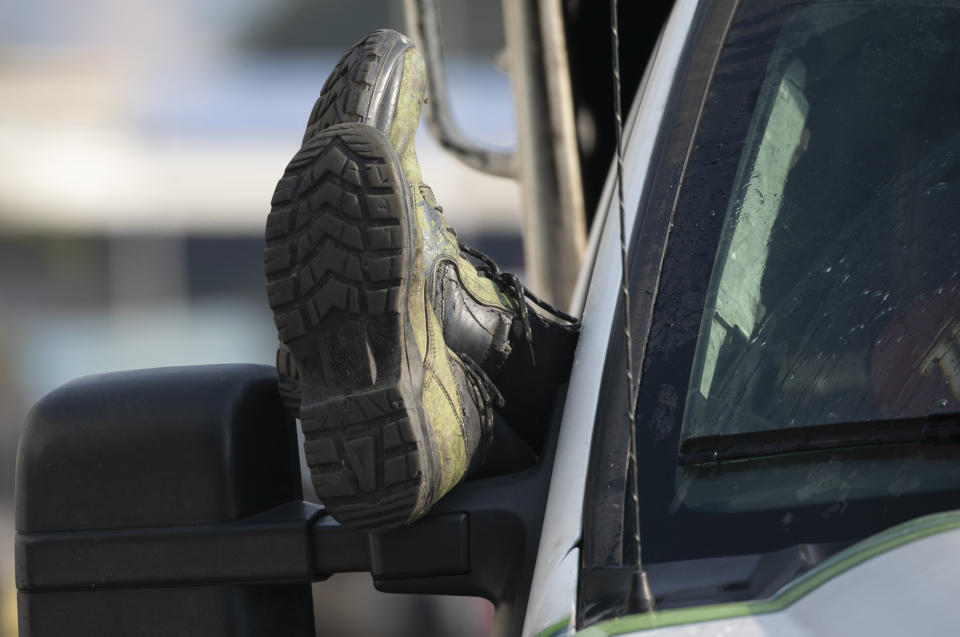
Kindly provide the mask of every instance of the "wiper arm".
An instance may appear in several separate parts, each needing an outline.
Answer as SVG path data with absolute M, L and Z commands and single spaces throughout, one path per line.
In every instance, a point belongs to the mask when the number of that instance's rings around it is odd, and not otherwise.
M 688 438 L 681 443 L 677 463 L 682 466 L 711 464 L 728 461 L 745 460 L 812 451 L 833 450 L 860 447 L 913 444 L 960 444 L 960 412 L 942 412 L 924 416 L 882 420 L 859 421 L 758 431 L 735 434 L 705 436 Z

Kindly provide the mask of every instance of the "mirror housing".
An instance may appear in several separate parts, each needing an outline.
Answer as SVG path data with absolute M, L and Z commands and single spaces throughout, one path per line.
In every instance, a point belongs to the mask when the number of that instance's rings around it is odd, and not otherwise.
M 121 372 L 87 377 L 70 382 L 41 399 L 28 416 L 18 452 L 16 488 L 16 576 L 21 637 L 197 635 L 276 634 L 307 637 L 316 634 L 310 584 L 339 572 L 370 571 L 377 589 L 388 592 L 483 596 L 496 604 L 495 634 L 520 634 L 548 489 L 553 443 L 536 465 L 521 472 L 464 483 L 441 501 L 427 517 L 410 526 L 377 534 L 341 528 L 320 506 L 303 501 L 297 424 L 282 409 L 274 368 L 258 365 L 212 365 Z

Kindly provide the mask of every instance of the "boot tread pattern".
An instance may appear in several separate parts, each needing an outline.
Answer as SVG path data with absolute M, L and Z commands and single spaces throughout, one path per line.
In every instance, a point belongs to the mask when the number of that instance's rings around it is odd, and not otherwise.
M 341 523 L 356 528 L 372 529 L 393 526 L 408 521 L 411 510 L 416 506 L 422 472 L 419 446 L 399 392 L 393 387 L 345 396 L 301 409 L 302 426 L 306 440 L 304 448 L 314 487 L 326 506 Z
M 414 516 L 423 494 L 423 460 L 414 422 L 420 413 L 401 390 L 403 357 L 398 347 L 403 329 L 402 306 L 405 301 L 404 191 L 397 167 L 387 165 L 392 152 L 387 141 L 376 129 L 347 124 L 324 130 L 308 142 L 294 158 L 278 184 L 267 224 L 264 260 L 268 298 L 282 344 L 276 358 L 284 404 L 295 404 L 305 437 L 305 452 L 314 487 L 323 504 L 341 524 L 362 529 L 388 528 L 407 522 Z
M 267 245 L 264 258 L 268 298 L 283 342 L 288 342 L 304 335 L 308 329 L 319 325 L 331 310 L 338 309 L 353 314 L 383 313 L 390 309 L 396 311 L 403 267 L 400 218 L 402 201 L 393 189 L 362 183 L 369 180 L 382 184 L 384 179 L 376 171 L 383 160 L 362 142 L 356 145 L 350 131 L 340 131 L 339 135 L 321 136 L 307 144 L 295 159 L 306 156 L 317 160 L 314 164 L 288 171 L 281 183 L 292 199 L 276 198 L 267 223 Z M 284 182 L 292 173 L 298 173 L 296 187 L 288 189 Z
M 365 38 L 345 54 L 329 76 L 314 106 L 309 119 L 304 139 L 309 139 L 319 131 L 337 123 L 365 121 L 374 85 L 383 67 L 383 60 L 395 45 L 400 35 L 394 31 L 386 30 L 378 30 Z

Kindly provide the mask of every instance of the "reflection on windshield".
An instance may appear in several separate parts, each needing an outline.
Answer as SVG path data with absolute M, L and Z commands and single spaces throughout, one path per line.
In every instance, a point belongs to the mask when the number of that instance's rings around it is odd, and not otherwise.
M 706 398 L 709 394 L 720 349 L 728 332 L 736 329 L 740 338 L 749 339 L 763 311 L 760 296 L 761 282 L 768 255 L 769 238 L 778 214 L 788 173 L 794 163 L 804 137 L 804 125 L 809 105 L 802 93 L 805 80 L 805 67 L 795 59 L 777 84 L 776 93 L 770 101 L 770 111 L 757 144 L 750 167 L 743 196 L 737 202 L 736 221 L 721 272 L 716 295 L 716 305 L 710 328 L 699 391 Z
M 881 4 L 818 4 L 797 13 L 782 29 L 764 77 L 732 192 L 705 308 L 683 423 L 684 437 L 924 414 L 960 406 L 960 135 L 956 130 L 960 93 L 953 79 L 959 64 L 956 11 L 912 4 L 908 9 Z

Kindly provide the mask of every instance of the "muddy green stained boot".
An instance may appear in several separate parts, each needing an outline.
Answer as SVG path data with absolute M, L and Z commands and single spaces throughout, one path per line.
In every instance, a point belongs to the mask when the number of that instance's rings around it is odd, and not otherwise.
M 479 270 L 465 257 L 454 232 L 447 224 L 429 186 L 423 183 L 414 144 L 426 83 L 426 73 L 423 59 L 410 40 L 395 31 L 379 30 L 362 39 L 343 56 L 331 74 L 313 108 L 304 138 L 305 142 L 328 126 L 349 121 L 363 122 L 376 127 L 387 136 L 399 158 L 417 209 L 416 224 L 424 238 L 423 265 L 427 291 L 440 319 L 446 343 L 452 350 L 476 363 L 489 374 L 495 374 L 511 352 L 511 337 L 532 340 L 523 291 L 516 278 L 502 274 L 489 261 Z M 276 358 L 286 405 L 296 414 L 297 392 L 297 370 L 289 354 L 281 347 Z
M 535 449 L 541 446 L 546 425 L 544 404 L 551 404 L 554 391 L 569 370 L 578 329 L 577 321 L 538 301 L 524 289 L 514 275 L 500 272 L 488 258 L 459 245 L 454 231 L 448 227 L 430 188 L 423 183 L 414 144 L 426 83 L 424 60 L 408 39 L 395 31 L 379 30 L 365 37 L 343 56 L 327 80 L 309 118 L 304 143 L 328 127 L 343 122 L 362 122 L 377 128 L 386 135 L 399 158 L 416 207 L 415 221 L 423 244 L 422 260 L 426 291 L 442 327 L 446 345 L 471 364 L 475 363 L 489 376 L 508 399 L 501 412 L 508 422 L 524 424 L 517 431 Z M 289 411 L 296 416 L 300 405 L 300 379 L 295 359 L 282 343 L 276 353 L 281 395 Z M 529 309 L 527 296 L 559 321 Z M 479 268 L 464 256 L 465 250 L 480 262 Z M 536 364 L 536 374 L 529 373 Z
M 472 263 L 463 257 L 455 233 L 448 226 L 429 186 L 423 183 L 414 141 L 427 82 L 423 58 L 410 40 L 398 32 L 384 29 L 373 32 L 355 45 L 341 58 L 318 97 L 308 122 L 305 139 L 328 126 L 345 121 L 360 121 L 376 127 L 387 136 L 399 157 L 417 209 L 416 220 L 424 243 L 423 262 L 428 291 L 442 323 L 445 340 L 450 348 L 476 362 L 489 373 L 494 373 L 510 353 L 510 331 L 521 308 L 519 288 L 504 290 L 500 282 L 480 275 Z
M 483 372 L 448 349 L 429 293 L 423 267 L 424 239 L 416 219 L 418 213 L 399 161 L 387 138 L 375 128 L 357 122 L 332 126 L 313 135 L 290 162 L 275 191 L 267 223 L 265 261 L 268 297 L 280 338 L 299 381 L 299 414 L 305 438 L 305 451 L 315 490 L 329 512 L 343 525 L 365 529 L 389 528 L 414 521 L 463 477 L 491 429 L 491 387 Z

